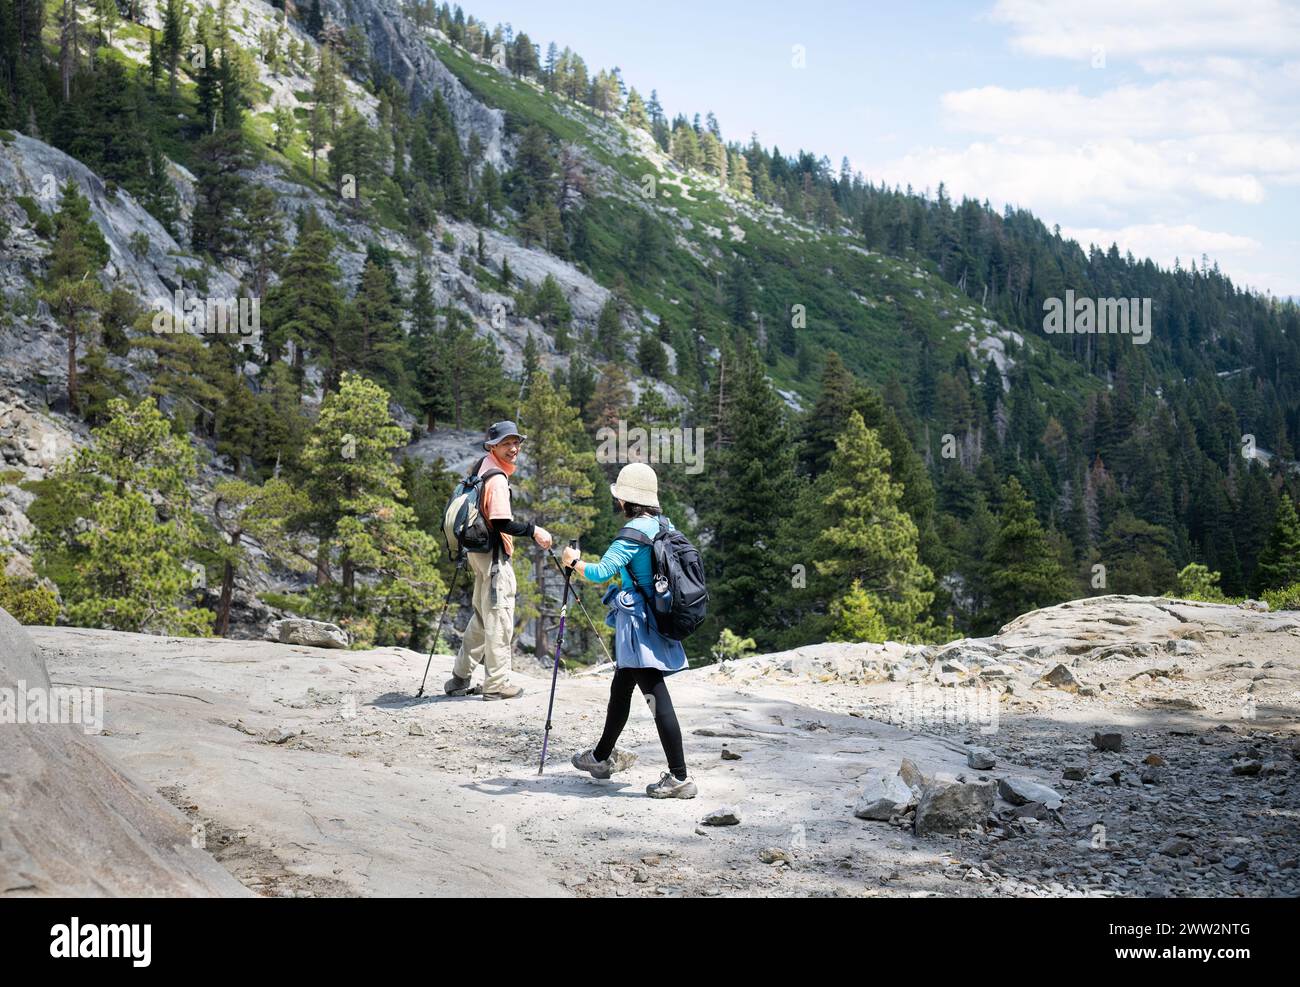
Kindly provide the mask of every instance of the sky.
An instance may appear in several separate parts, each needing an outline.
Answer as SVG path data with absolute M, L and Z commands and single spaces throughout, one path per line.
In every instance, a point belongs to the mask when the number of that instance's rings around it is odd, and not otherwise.
M 747 142 L 750 134 L 790 155 L 801 149 L 829 157 L 837 171 L 843 157 L 868 180 L 932 191 L 945 181 L 949 194 L 1023 207 L 1082 242 L 1118 246 L 1168 267 L 1209 256 L 1238 284 L 1300 300 L 1300 0 L 986 0 L 892 3 L 663 0 L 651 6 L 577 0 L 470 0 L 465 11 L 490 25 L 507 22 L 545 49 L 550 40 L 581 54 L 591 70 L 620 67 L 625 83 L 647 95 L 655 88 L 668 115 L 715 112 L 725 139 Z

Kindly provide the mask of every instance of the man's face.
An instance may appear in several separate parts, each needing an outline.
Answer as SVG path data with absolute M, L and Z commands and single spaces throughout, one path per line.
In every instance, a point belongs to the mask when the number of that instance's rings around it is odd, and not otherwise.
M 492 447 L 496 456 L 503 461 L 510 464 L 514 464 L 521 449 L 522 441 L 519 437 L 508 437 Z

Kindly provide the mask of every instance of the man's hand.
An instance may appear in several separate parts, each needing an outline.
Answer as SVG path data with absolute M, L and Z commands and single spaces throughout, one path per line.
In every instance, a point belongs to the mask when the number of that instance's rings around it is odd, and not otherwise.
M 578 550 L 570 546 L 566 546 L 562 552 L 561 562 L 562 568 L 568 568 L 581 558 Z
M 539 525 L 535 527 L 533 538 L 536 544 L 544 550 L 549 550 L 553 543 L 552 535 L 543 527 Z

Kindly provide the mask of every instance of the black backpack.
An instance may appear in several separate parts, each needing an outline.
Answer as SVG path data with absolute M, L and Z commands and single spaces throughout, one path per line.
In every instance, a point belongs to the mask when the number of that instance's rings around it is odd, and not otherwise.
M 480 510 L 481 496 L 487 480 L 496 475 L 504 475 L 504 471 L 496 468 L 489 468 L 481 476 L 476 473 L 483 463 L 479 460 L 467 476 L 458 482 L 444 511 L 443 531 L 450 559 L 455 562 L 461 551 L 483 553 L 496 550 L 498 541 Z
M 705 619 L 708 597 L 701 558 L 698 551 L 681 532 L 670 528 L 665 517 L 658 516 L 659 530 L 652 540 L 634 527 L 622 527 L 616 536 L 638 544 L 650 546 L 652 550 L 652 573 L 656 584 L 665 583 L 671 596 L 670 608 L 665 612 L 658 611 L 645 587 L 641 586 L 629 566 L 628 574 L 646 602 L 648 613 L 652 614 L 658 630 L 665 638 L 680 641 L 692 634 Z

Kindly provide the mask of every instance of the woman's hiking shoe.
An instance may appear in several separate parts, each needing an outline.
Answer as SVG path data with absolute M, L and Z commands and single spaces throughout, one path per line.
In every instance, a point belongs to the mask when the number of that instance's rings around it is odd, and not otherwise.
M 685 780 L 677 780 L 671 772 L 664 772 L 659 782 L 646 787 L 646 793 L 653 798 L 676 798 L 689 799 L 697 796 L 697 787 L 689 778 Z
M 571 760 L 572 765 L 577 769 L 589 773 L 593 778 L 608 779 L 614 771 L 613 759 L 599 760 L 595 758 L 593 748 L 574 755 Z
M 610 757 L 603 761 L 596 760 L 593 748 L 574 755 L 571 760 L 574 767 L 581 771 L 587 772 L 597 779 L 608 779 L 612 774 L 627 770 L 636 762 L 638 756 L 634 753 L 616 748 Z
M 516 698 L 520 696 L 524 693 L 524 689 L 520 686 L 514 685 L 505 685 L 500 691 L 494 692 L 483 692 L 483 699 L 487 701 L 506 700 Z

